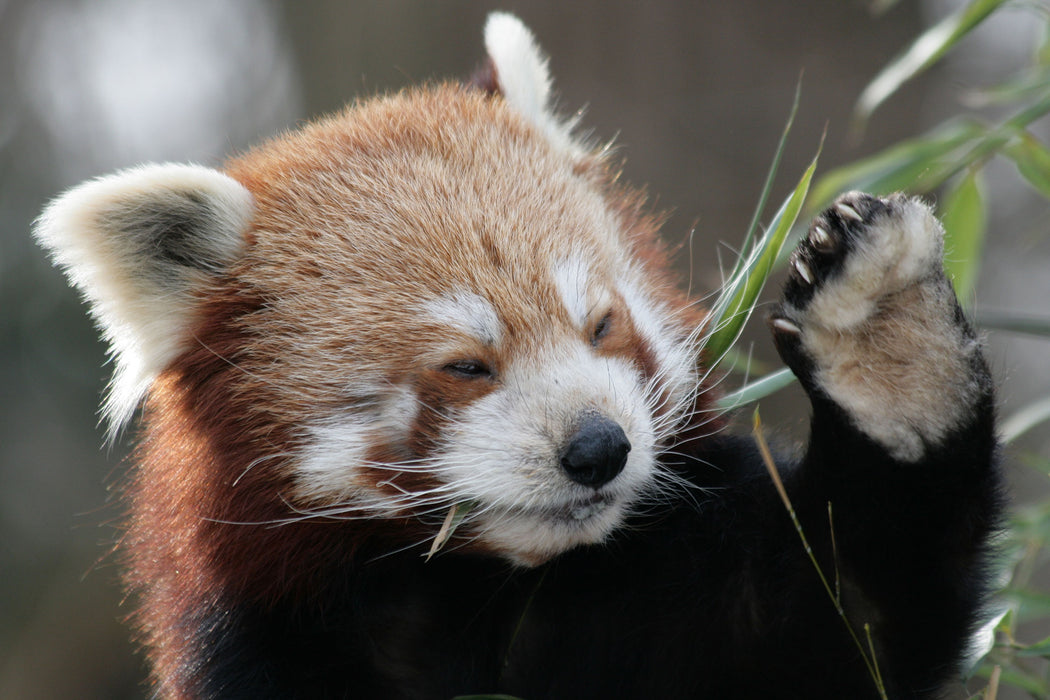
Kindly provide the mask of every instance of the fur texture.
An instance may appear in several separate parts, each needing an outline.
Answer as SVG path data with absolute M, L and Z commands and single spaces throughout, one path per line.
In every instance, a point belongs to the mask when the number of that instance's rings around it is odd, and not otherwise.
M 551 111 L 547 61 L 518 20 L 497 13 L 485 28 L 489 62 L 471 86 L 444 84 L 376 98 L 264 144 L 216 171 L 190 166 L 149 166 L 83 185 L 57 200 L 42 217 L 36 235 L 86 296 L 118 363 L 108 415 L 116 431 L 145 393 L 141 435 L 128 488 L 127 585 L 140 601 L 135 621 L 160 698 L 436 698 L 495 691 L 525 697 L 874 698 L 875 682 L 814 572 L 751 439 L 722 434 L 703 363 L 704 313 L 672 283 L 653 217 L 638 194 L 617 183 L 614 170 Z M 820 563 L 841 576 L 844 613 L 855 630 L 871 624 L 879 669 L 892 697 L 932 697 L 956 669 L 984 599 L 988 541 L 999 519 L 993 388 L 977 342 L 940 267 L 941 230 L 925 206 L 912 199 L 849 194 L 819 218 L 793 260 L 793 275 L 771 320 L 775 342 L 813 401 L 812 438 L 802 458 L 780 457 L 779 470 Z

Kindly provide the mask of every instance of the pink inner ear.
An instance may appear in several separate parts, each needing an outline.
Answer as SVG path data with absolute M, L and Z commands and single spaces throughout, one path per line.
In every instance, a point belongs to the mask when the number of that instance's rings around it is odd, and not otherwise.
M 494 62 L 491 57 L 486 57 L 484 63 L 476 69 L 470 77 L 464 82 L 468 88 L 479 89 L 491 96 L 502 96 L 503 92 L 498 79 L 498 72 Z

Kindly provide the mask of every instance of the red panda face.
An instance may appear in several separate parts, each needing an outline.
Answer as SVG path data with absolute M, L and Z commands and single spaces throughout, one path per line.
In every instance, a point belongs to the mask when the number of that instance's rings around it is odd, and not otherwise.
M 642 197 L 617 185 L 607 163 L 549 110 L 546 62 L 518 20 L 496 13 L 485 28 L 493 91 L 445 85 L 372 100 L 268 143 L 217 170 L 172 164 L 147 166 L 86 183 L 51 204 L 38 225 L 37 236 L 84 294 L 115 358 L 116 373 L 105 409 L 114 435 L 147 397 L 132 509 L 139 577 L 149 579 L 168 569 L 212 571 L 214 562 L 232 556 L 251 571 L 230 576 L 265 587 L 270 571 L 303 559 L 297 539 L 248 526 L 321 520 L 370 521 L 368 528 L 402 547 L 434 540 L 447 513 L 467 511 L 453 543 L 532 565 L 580 544 L 601 541 L 675 479 L 657 466 L 658 453 L 699 422 L 698 334 L 702 314 L 668 284 L 652 218 L 642 211 Z M 314 537 L 319 559 L 330 555 L 330 540 Z M 170 545 L 168 532 L 196 545 Z M 205 552 L 190 563 L 181 552 Z
M 463 527 L 477 546 L 532 564 L 581 543 L 599 541 L 659 488 L 655 456 L 691 405 L 695 357 L 683 308 L 675 309 L 637 252 L 651 234 L 607 180 L 602 163 L 582 160 L 553 146 L 499 100 L 456 88 L 407 94 L 367 105 L 272 143 L 232 164 L 228 172 L 247 186 L 257 205 L 244 261 L 233 267 L 231 284 L 263 302 L 261 309 L 242 318 L 247 344 L 237 353 L 244 391 L 294 438 L 293 458 L 287 460 L 299 509 L 349 517 L 416 518 L 439 525 L 451 507 L 463 503 L 471 508 Z

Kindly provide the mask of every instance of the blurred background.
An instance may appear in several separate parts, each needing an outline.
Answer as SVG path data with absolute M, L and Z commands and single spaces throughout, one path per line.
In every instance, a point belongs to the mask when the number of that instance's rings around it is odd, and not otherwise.
M 681 264 L 694 289 L 716 289 L 747 226 L 802 75 L 801 102 L 770 208 L 789 193 L 827 130 L 820 172 L 872 153 L 968 109 L 969 90 L 1001 79 L 1025 63 L 1043 38 L 1030 10 L 1002 10 L 934 69 L 907 85 L 876 112 L 861 135 L 850 129 L 851 109 L 865 85 L 909 41 L 960 3 L 956 0 L 902 0 L 883 13 L 869 0 L 567 2 L 171 0 L 0 0 L 0 418 L 0 699 L 145 698 L 144 670 L 128 639 L 116 570 L 108 556 L 120 510 L 112 492 L 129 440 L 105 449 L 96 410 L 108 375 L 104 353 L 82 305 L 30 239 L 32 221 L 50 197 L 83 179 L 147 161 L 174 160 L 214 165 L 261 139 L 354 100 L 427 80 L 466 77 L 483 59 L 481 31 L 487 12 L 505 8 L 523 17 L 549 55 L 562 111 L 586 110 L 582 126 L 603 142 L 614 138 L 626 160 L 625 179 L 647 186 L 657 207 L 672 211 L 664 232 L 671 244 L 682 244 Z M 1050 243 L 1046 209 L 1008 166 L 992 164 L 987 250 L 976 289 L 976 307 L 1050 316 Z M 989 340 L 991 362 L 1003 386 L 1003 414 L 1050 394 L 1050 342 L 1030 336 L 993 332 Z M 807 416 L 796 389 L 762 401 L 764 421 L 789 441 L 803 436 Z M 1015 499 L 1025 504 L 1046 493 L 1046 477 L 1011 462 Z M 747 335 L 759 364 L 779 366 L 760 322 Z M 1050 455 L 1048 433 L 1035 430 L 1014 444 L 1016 453 Z M 1044 119 L 1031 128 L 1047 140 Z

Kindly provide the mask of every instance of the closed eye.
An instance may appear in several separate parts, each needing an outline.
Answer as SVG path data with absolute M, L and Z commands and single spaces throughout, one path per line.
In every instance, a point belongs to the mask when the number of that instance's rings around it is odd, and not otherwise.
M 592 333 L 591 342 L 592 346 L 597 346 L 600 342 L 609 332 L 612 325 L 612 312 L 610 311 L 601 318 L 595 326 Z
M 442 369 L 446 373 L 466 379 L 490 378 L 493 374 L 491 369 L 485 362 L 478 360 L 470 359 L 468 360 L 458 360 L 444 365 Z

